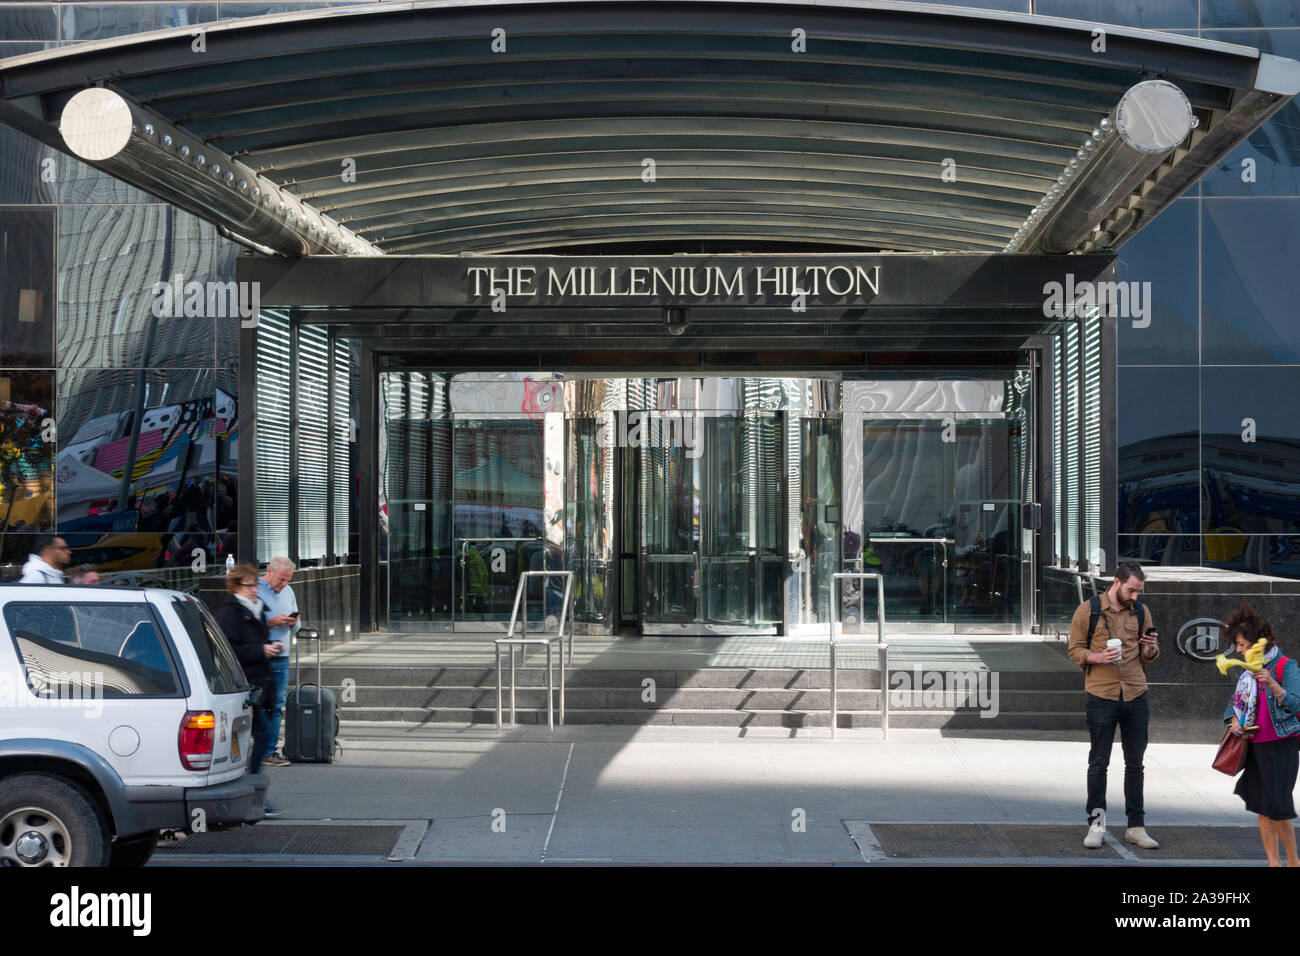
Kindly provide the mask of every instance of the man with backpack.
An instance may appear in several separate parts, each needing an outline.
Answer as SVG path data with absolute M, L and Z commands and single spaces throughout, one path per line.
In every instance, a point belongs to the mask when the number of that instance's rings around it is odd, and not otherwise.
M 1157 636 L 1149 610 L 1140 601 L 1145 575 L 1137 563 L 1119 563 L 1113 583 L 1104 593 L 1082 604 L 1073 615 L 1067 654 L 1085 673 L 1086 717 L 1091 739 L 1087 776 L 1087 812 L 1090 826 L 1083 845 L 1091 850 L 1102 847 L 1106 831 L 1106 785 L 1115 729 L 1119 727 L 1125 763 L 1124 788 L 1127 822 L 1125 841 L 1152 850 L 1160 846 L 1144 829 L 1143 786 L 1144 782 L 1143 759 L 1148 740 L 1149 706 L 1145 668 L 1159 656 Z

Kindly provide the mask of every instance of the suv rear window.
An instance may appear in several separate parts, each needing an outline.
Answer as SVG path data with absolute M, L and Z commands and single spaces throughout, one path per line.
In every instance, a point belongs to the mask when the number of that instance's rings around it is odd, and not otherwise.
M 248 687 L 241 667 L 228 641 L 211 615 L 203 605 L 196 601 L 175 600 L 173 607 L 184 626 L 199 659 L 211 693 L 220 695 L 241 692 Z
M 148 604 L 97 604 L 9 603 L 5 609 L 5 618 L 23 663 L 28 685 L 36 697 L 49 698 L 99 695 L 107 699 L 142 696 L 164 696 L 182 693 L 173 658 L 156 618 Z

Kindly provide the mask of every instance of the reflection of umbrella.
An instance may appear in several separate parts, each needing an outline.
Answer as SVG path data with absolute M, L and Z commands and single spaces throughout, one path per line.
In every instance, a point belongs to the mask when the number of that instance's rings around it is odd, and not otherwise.
M 457 472 L 453 477 L 456 502 L 483 502 L 496 504 L 539 505 L 542 497 L 541 476 L 529 476 L 512 467 L 499 456 L 495 456 L 474 467 Z

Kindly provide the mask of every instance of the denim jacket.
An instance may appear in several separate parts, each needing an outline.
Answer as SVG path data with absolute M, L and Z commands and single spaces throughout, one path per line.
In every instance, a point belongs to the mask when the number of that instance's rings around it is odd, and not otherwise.
M 1300 662 L 1290 658 L 1279 681 L 1285 692 L 1280 702 L 1266 685 L 1260 687 L 1260 694 L 1267 698 L 1275 733 L 1280 737 L 1290 736 L 1300 733 Z M 1224 713 L 1224 723 L 1229 723 L 1234 715 L 1232 698 L 1230 697 Z M 1277 680 L 1276 663 L 1284 656 L 1279 652 L 1278 656 L 1267 665 Z

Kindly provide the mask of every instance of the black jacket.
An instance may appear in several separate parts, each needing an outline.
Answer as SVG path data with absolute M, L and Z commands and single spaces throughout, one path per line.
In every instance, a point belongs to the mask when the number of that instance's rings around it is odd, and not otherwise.
M 225 635 L 232 646 L 249 682 L 263 688 L 263 701 L 274 698 L 274 680 L 272 670 L 263 648 L 269 641 L 269 627 L 263 615 L 254 615 L 232 594 L 228 594 L 217 619 Z

